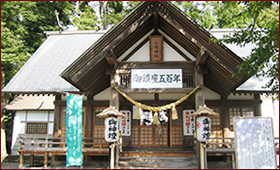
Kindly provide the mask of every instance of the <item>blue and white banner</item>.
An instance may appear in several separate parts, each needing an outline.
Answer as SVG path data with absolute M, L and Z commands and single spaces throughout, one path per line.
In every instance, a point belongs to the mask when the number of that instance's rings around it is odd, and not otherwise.
M 67 94 L 67 98 L 66 102 L 67 106 L 66 123 L 66 142 L 67 146 L 66 163 L 66 167 L 71 166 L 81 166 L 83 163 L 82 142 L 82 114 L 83 96 L 70 94 Z
M 182 88 L 183 84 L 182 69 L 132 69 L 131 72 L 131 88 Z

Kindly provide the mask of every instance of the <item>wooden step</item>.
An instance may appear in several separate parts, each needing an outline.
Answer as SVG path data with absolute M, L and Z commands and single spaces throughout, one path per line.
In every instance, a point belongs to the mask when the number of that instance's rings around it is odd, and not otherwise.
M 193 149 L 185 148 L 126 148 L 120 153 L 120 157 L 180 157 L 195 156 Z
M 197 169 L 198 167 L 198 163 L 195 157 L 196 156 L 190 156 L 186 157 L 124 157 L 120 158 L 119 163 L 119 168 L 122 169 L 170 169 Z

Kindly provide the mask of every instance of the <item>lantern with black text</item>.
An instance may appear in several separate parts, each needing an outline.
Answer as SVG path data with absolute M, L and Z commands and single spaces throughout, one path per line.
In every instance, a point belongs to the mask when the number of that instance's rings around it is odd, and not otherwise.
M 109 117 L 105 119 L 105 130 L 104 132 L 105 136 L 105 140 L 108 142 L 116 142 L 118 140 L 119 136 L 119 131 L 118 127 L 119 127 L 117 118 L 113 117 Z
M 197 130 L 197 140 L 203 142 L 207 141 L 208 140 L 209 140 L 211 132 L 211 120 L 210 118 L 205 116 L 200 116 L 202 117 L 198 117 L 197 120 L 196 124 Z

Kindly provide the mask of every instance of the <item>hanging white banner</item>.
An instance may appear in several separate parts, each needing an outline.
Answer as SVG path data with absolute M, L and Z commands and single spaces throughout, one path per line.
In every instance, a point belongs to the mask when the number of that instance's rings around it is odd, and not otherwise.
M 183 128 L 184 136 L 192 136 L 194 134 L 195 128 L 195 117 L 191 117 L 189 116 L 195 112 L 195 110 L 183 110 Z
M 131 134 L 131 125 L 130 127 L 131 123 L 130 125 L 131 119 L 131 112 L 128 110 L 120 110 L 120 113 L 124 114 L 127 117 L 119 117 L 119 130 L 121 131 L 121 135 L 124 136 L 130 136 Z
M 182 69 L 132 69 L 131 72 L 131 88 L 182 88 L 183 86 L 182 73 Z

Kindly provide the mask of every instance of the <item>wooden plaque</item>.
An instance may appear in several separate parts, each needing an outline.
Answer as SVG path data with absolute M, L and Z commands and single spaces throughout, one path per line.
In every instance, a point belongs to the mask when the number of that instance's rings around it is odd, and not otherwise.
M 154 35 L 149 37 L 150 39 L 150 61 L 163 61 L 163 36 L 161 35 Z

